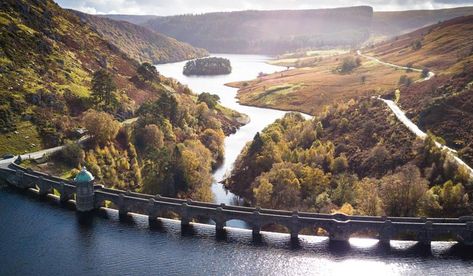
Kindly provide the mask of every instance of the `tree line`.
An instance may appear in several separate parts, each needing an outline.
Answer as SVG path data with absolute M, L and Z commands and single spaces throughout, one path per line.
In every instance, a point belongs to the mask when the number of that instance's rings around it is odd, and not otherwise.
M 145 63 L 139 67 L 135 78 L 144 85 L 155 87 L 158 95 L 155 99 L 143 103 L 135 113 L 136 122 L 129 124 L 123 124 L 117 121 L 115 110 L 118 99 L 112 74 L 104 69 L 97 70 L 91 84 L 91 96 L 95 107 L 83 113 L 81 121 L 91 138 L 84 148 L 74 143 L 69 144 L 52 158 L 57 161 L 68 165 L 73 168 L 73 175 L 78 172 L 81 165 L 86 166 L 100 183 L 110 187 L 172 197 L 192 198 L 196 200 L 211 201 L 212 195 L 210 187 L 212 182 L 212 170 L 223 160 L 224 150 L 223 142 L 225 137 L 216 109 L 220 99 L 215 95 L 204 93 L 195 98 L 187 88 L 176 82 L 171 82 L 162 78 L 153 66 Z M 172 90 L 160 85 L 165 80 Z
M 183 75 L 213 75 L 230 74 L 232 70 L 231 64 L 229 60 L 224 58 L 214 57 L 210 57 L 208 58 L 204 58 L 193 60 L 188 61 L 185 65 L 183 69 Z
M 350 116 L 368 118 L 359 113 L 366 112 L 381 120 L 381 116 L 371 110 L 381 110 L 373 100 L 362 100 L 351 106 L 335 108 L 312 120 L 304 120 L 300 114 L 291 113 L 268 126 L 248 143 L 238 158 L 231 176 L 226 183 L 228 188 L 254 205 L 269 208 L 309 211 L 327 213 L 342 212 L 348 214 L 402 216 L 431 216 L 454 217 L 469 214 L 472 209 L 470 198 L 473 191 L 473 186 L 469 175 L 465 168 L 457 166 L 446 153 L 436 146 L 434 142 L 436 138 L 431 135 L 421 142 L 410 137 L 396 136 L 401 129 L 383 130 L 384 136 L 378 136 L 376 125 L 368 119 L 362 124 Z M 411 138 L 413 142 L 404 141 Z M 395 128 L 389 125 L 385 128 Z

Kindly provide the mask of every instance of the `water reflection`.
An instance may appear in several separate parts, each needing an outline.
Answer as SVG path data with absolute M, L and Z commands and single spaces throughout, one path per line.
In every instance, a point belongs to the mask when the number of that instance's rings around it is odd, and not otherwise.
M 381 257 L 386 258 L 392 257 L 399 258 L 431 258 L 440 257 L 444 258 L 459 257 L 465 260 L 473 260 L 473 248 L 455 242 L 434 242 L 431 247 L 410 241 L 391 241 L 389 245 L 384 244 L 375 239 L 365 238 L 350 238 L 349 242 L 333 242 L 324 236 L 300 235 L 297 240 L 291 240 L 289 234 L 273 232 L 261 231 L 261 240 L 254 241 L 250 230 L 230 227 L 225 227 L 225 233 L 216 233 L 214 225 L 203 223 L 193 223 L 182 230 L 180 221 L 171 219 L 159 218 L 160 228 L 150 228 L 148 232 L 160 234 L 166 233 L 175 238 L 183 237 L 188 238 L 214 239 L 219 242 L 232 243 L 259 247 L 284 249 L 292 251 L 319 253 L 323 255 L 329 254 L 336 257 L 365 258 Z M 131 214 L 125 219 L 119 217 L 118 211 L 111 209 L 102 209 L 95 212 L 93 216 L 84 217 L 77 215 L 79 233 L 88 237 L 98 219 L 120 224 L 126 227 L 148 230 L 149 224 L 147 215 Z
M 26 196 L 10 188 L 0 188 L 0 268 L 0 275 L 60 274 L 74 275 L 156 274 L 226 275 L 231 274 L 254 275 L 276 274 L 289 275 L 311 274 L 336 275 L 356 274 L 395 275 L 403 274 L 468 275 L 473 267 L 471 248 L 447 242 L 435 242 L 429 250 L 413 242 L 393 241 L 390 247 L 386 247 L 371 239 L 351 239 L 349 243 L 332 243 L 326 237 L 300 236 L 297 243 L 291 242 L 288 234 L 262 232 L 260 243 L 253 242 L 251 231 L 229 228 L 224 237 L 215 237 L 215 226 L 193 224 L 192 232 L 182 233 L 179 221 L 164 219 L 160 229 L 149 229 L 148 217 L 132 214 L 127 222 L 121 221 L 116 210 L 103 210 L 98 212 L 89 220 L 82 220 L 76 217 L 76 212 L 62 207 L 55 201 L 42 202 L 35 196 Z

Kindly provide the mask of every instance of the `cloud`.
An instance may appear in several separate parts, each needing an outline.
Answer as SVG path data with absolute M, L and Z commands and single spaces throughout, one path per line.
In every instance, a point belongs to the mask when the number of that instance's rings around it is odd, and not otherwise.
M 197 1 L 193 0 L 56 0 L 61 7 L 74 9 L 93 14 L 101 13 L 124 14 L 143 14 L 166 15 L 210 12 L 255 9 L 261 10 L 276 9 L 299 9 L 322 8 L 328 8 L 348 6 L 365 5 L 373 6 L 376 11 L 391 10 L 424 9 L 431 9 L 448 8 L 460 6 L 469 6 L 473 5 L 473 0 L 367 0 L 363 1 L 333 0 L 329 1 L 323 0 L 242 0 L 238 1 L 230 0 L 201 0 Z
M 85 13 L 92 14 L 98 14 L 97 10 L 96 9 L 92 7 L 87 7 L 82 6 L 75 8 L 77 10 Z

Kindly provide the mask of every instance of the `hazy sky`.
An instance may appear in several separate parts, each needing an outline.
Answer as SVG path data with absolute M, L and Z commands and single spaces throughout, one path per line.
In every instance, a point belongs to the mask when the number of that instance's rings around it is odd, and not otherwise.
M 191 13 L 199 13 L 219 11 L 245 10 L 252 9 L 297 9 L 326 8 L 346 6 L 365 5 L 371 5 L 376 11 L 395 10 L 418 9 L 431 9 L 448 8 L 460 6 L 473 6 L 473 0 L 367 0 L 363 1 L 337 0 L 56 0 L 59 5 L 65 8 L 70 8 L 93 14 L 99 13 L 139 14 L 168 15 Z

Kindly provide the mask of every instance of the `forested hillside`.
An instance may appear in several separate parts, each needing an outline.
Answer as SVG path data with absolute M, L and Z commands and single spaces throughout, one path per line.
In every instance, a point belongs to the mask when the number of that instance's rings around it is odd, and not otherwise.
M 194 46 L 204 48 L 211 52 L 240 53 L 279 53 L 302 48 L 313 47 L 348 46 L 358 45 L 368 39 L 371 25 L 372 7 L 361 6 L 361 7 L 330 9 L 292 11 L 288 10 L 274 11 L 251 11 L 212 13 L 197 15 L 184 15 L 165 17 L 157 17 L 147 21 L 142 25 L 149 28 L 188 43 Z
M 106 17 L 142 25 L 159 32 L 213 52 L 278 54 L 305 48 L 319 48 L 353 46 L 358 46 L 366 42 L 387 39 L 433 24 L 460 16 L 473 15 L 473 7 L 432 10 L 417 10 L 384 12 L 372 11 L 370 7 L 356 7 L 354 8 L 323 10 L 274 11 L 243 11 L 227 13 L 212 13 L 197 15 L 164 16 L 144 15 L 103 15 Z
M 0 85 L 3 117 L 2 115 L 2 150 L 16 152 L 30 149 L 21 145 L 16 146 L 20 140 L 28 140 L 37 147 L 57 145 L 75 129 L 73 118 L 92 106 L 90 91 L 93 73 L 105 67 L 112 75 L 117 88 L 116 92 L 117 104 L 114 108 L 114 113 L 126 117 L 130 115 L 139 103 L 157 96 L 156 92 L 141 87 L 130 80 L 137 73 L 138 63 L 128 57 L 116 47 L 102 38 L 75 15 L 62 9 L 52 1 L 43 1 L 39 2 L 10 0 L 1 3 L 0 24 L 1 32 L 0 65 L 2 69 Z M 27 128 L 27 135 L 13 135 L 15 130 Z M 39 135 L 40 141 L 28 139 Z
M 306 112 L 316 115 L 334 103 L 345 102 L 367 95 L 383 95 L 399 101 L 400 107 L 425 131 L 431 130 L 435 135 L 444 138 L 448 146 L 458 150 L 460 155 L 468 164 L 473 165 L 473 135 L 471 125 L 472 96 L 473 40 L 473 16 L 457 18 L 437 24 L 361 49 L 366 55 L 375 57 L 385 62 L 413 68 L 424 68 L 423 73 L 409 69 L 401 70 L 352 53 L 339 53 L 323 55 L 324 51 L 302 52 L 298 55 L 289 55 L 282 61 L 299 68 L 268 75 L 263 75 L 255 80 L 229 84 L 240 88 L 238 95 L 240 101 L 246 104 Z M 437 75 L 428 81 L 418 81 L 431 70 Z
M 39 165 L 40 170 L 72 178 L 81 165 L 87 165 L 96 177 L 97 181 L 108 186 L 173 196 L 190 197 L 201 200 L 211 200 L 211 170 L 223 157 L 223 137 L 240 125 L 233 117 L 241 115 L 221 107 L 215 97 L 197 97 L 186 86 L 160 75 L 150 63 L 140 64 L 105 39 L 90 26 L 70 11 L 64 10 L 52 1 L 6 0 L 0 6 L 0 149 L 2 153 L 23 153 L 67 143 L 67 147 L 50 158 L 47 163 Z M 82 147 L 70 141 L 77 139 L 80 134 L 77 130 L 84 127 L 92 138 Z M 117 120 L 135 118 L 122 123 Z
M 292 210 L 305 210 L 324 213 L 341 212 L 347 214 L 405 216 L 450 216 L 454 217 L 468 214 L 471 210 L 472 183 L 466 170 L 458 167 L 434 145 L 435 136 L 427 138 L 425 142 L 418 140 L 394 117 L 383 103 L 376 99 L 364 99 L 332 107 L 326 114 L 312 120 L 304 120 L 299 114 L 290 114 L 272 124 L 256 135 L 253 141 L 248 143 L 236 162 L 234 170 L 226 185 L 234 192 L 245 197 L 254 205 L 269 208 L 280 208 Z
M 126 22 L 113 20 L 103 17 L 81 13 L 82 12 L 72 11 L 83 20 L 93 27 L 98 33 L 132 58 L 140 62 L 149 62 L 155 64 L 180 61 L 202 57 L 208 54 L 205 50 L 192 47 L 192 46 L 148 29 L 144 27 Z
M 361 50 L 383 61 L 406 66 L 407 70 L 396 69 L 403 74 L 394 88 L 378 90 L 378 95 L 391 98 L 425 131 L 431 132 L 425 141 L 418 140 L 392 113 L 380 99 L 358 96 L 356 100 L 347 98 L 329 106 L 321 112 L 317 112 L 315 120 L 307 121 L 294 114 L 277 121 L 258 134 L 244 149 L 227 184 L 230 189 L 250 200 L 253 204 L 265 207 L 283 206 L 288 209 L 300 209 L 324 212 L 340 212 L 351 214 L 410 216 L 457 216 L 469 214 L 472 209 L 473 184 L 468 171 L 454 162 L 434 144 L 434 140 L 459 150 L 457 155 L 471 165 L 473 160 L 471 124 L 473 71 L 472 40 L 473 17 L 460 17 L 413 32 Z M 297 77 L 300 73 L 318 69 L 323 62 L 317 59 L 312 63 L 301 69 L 263 77 L 247 84 L 245 90 L 265 85 L 266 81 L 280 78 L 286 82 L 292 81 L 287 76 Z M 414 81 L 407 75 L 413 72 L 409 67 L 425 68 L 422 73 L 415 72 L 425 78 L 431 68 L 437 75 L 426 81 Z M 336 73 L 346 72 L 351 75 L 358 70 L 356 59 L 353 63 L 344 59 Z M 290 91 L 283 87 L 287 101 L 294 109 L 300 106 L 290 101 Z M 370 60 L 368 68 L 374 69 L 373 65 L 381 63 Z M 319 78 L 325 84 L 329 83 L 327 78 Z M 386 69 L 395 70 L 387 64 L 383 64 Z M 367 63 L 364 59 L 360 59 L 360 64 Z M 360 82 L 370 82 L 368 77 Z

